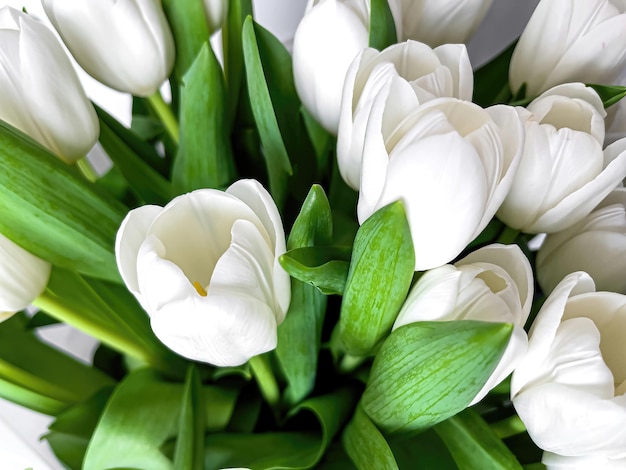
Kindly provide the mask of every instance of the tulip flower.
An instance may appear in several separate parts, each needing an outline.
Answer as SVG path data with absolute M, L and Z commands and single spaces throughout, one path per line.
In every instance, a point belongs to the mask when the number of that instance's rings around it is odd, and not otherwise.
M 509 74 L 511 88 L 515 93 L 525 82 L 526 86 L 526 96 L 534 97 L 556 85 L 571 82 L 606 84 L 613 84 L 626 65 L 626 49 L 623 45 L 626 41 L 626 4 L 617 0 L 541 0 L 529 21 L 518 42 L 511 59 Z
M 517 108 L 525 123 L 526 131 L 524 151 L 519 168 L 510 191 L 498 213 L 498 217 L 508 225 L 528 233 L 553 232 L 563 230 L 578 222 L 591 212 L 626 176 L 626 141 L 618 141 L 602 151 L 605 132 L 603 119 L 605 114 L 601 101 L 596 92 L 582 84 L 566 84 L 552 88 L 530 103 L 527 109 Z
M 425 270 L 440 266 L 454 259 L 482 230 L 492 218 L 511 186 L 521 155 L 523 139 L 523 126 L 514 108 L 502 105 L 484 109 L 470 102 L 451 98 L 438 98 L 421 105 L 406 115 L 398 95 L 380 92 L 373 103 L 365 134 L 358 208 L 359 223 L 363 222 L 378 209 L 397 200 L 403 200 L 415 250 L 416 270 Z
M 220 29 L 225 21 L 228 9 L 228 0 L 203 0 L 204 9 L 208 27 L 210 32 L 214 32 Z
M 0 234 L 0 320 L 4 320 L 13 314 L 27 307 L 43 292 L 47 285 L 51 270 L 51 264 L 35 256 L 4 236 Z
M 423 42 L 432 47 L 455 43 L 465 43 L 469 39 L 485 16 L 493 0 L 440 0 L 436 1 L 420 0 L 400 0 L 402 14 L 401 39 L 411 39 Z
M 128 288 L 136 297 L 150 317 L 152 328 L 158 338 L 169 348 L 185 357 L 219 366 L 233 366 L 242 364 L 252 357 L 275 348 L 277 343 L 277 325 L 283 321 L 290 301 L 290 278 L 278 263 L 278 257 L 285 252 L 285 237 L 279 213 L 269 193 L 255 180 L 242 180 L 233 184 L 224 192 L 211 189 L 202 189 L 177 197 L 164 207 L 149 205 L 131 211 L 120 226 L 116 242 L 116 253 L 119 270 Z
M 82 68 L 99 81 L 112 88 L 139 96 L 148 96 L 155 93 L 168 76 L 173 66 L 175 48 L 173 38 L 159 0 L 115 0 L 85 1 L 77 2 L 73 0 L 42 0 L 45 11 L 70 51 Z
M 337 146 L 337 154 L 340 173 L 348 185 L 358 191 L 360 179 L 360 172 L 366 128 L 369 132 L 380 132 L 380 129 L 367 129 L 369 116 L 375 97 L 382 92 L 393 97 L 398 108 L 395 115 L 400 117 L 404 111 L 408 113 L 422 103 L 438 97 L 454 97 L 471 102 L 473 86 L 473 74 L 465 46 L 448 44 L 434 49 L 420 42 L 410 41 L 393 45 L 381 52 L 371 48 L 365 49 L 358 55 L 347 72 L 341 106 Z
M 528 260 L 517 245 L 502 245 L 496 244 L 487 246 L 475 251 L 453 265 L 445 265 L 425 272 L 411 290 L 393 326 L 394 330 L 401 326 L 420 321 L 440 321 L 473 320 L 491 322 L 511 323 L 514 327 L 509 343 L 497 367 L 471 404 L 477 403 L 495 386 L 511 373 L 526 351 L 527 337 L 523 328 L 530 312 L 533 294 L 533 284 L 532 269 Z
M 93 107 L 87 98 L 69 59 L 51 30 L 39 21 L 20 11 L 4 6 L 0 11 L 0 71 L 0 118 L 28 135 L 65 161 L 71 163 L 85 156 L 97 140 L 99 133 L 99 124 Z
M 626 188 L 618 188 L 611 193 L 584 219 L 568 229 L 547 236 L 537 254 L 537 275 L 539 283 L 545 292 L 550 292 L 567 274 L 577 271 L 584 271 L 591 275 L 598 289 L 626 294 L 626 222 Z
M 626 333 L 626 295 L 607 292 L 595 292 L 594 283 L 586 273 L 578 272 L 569 275 L 557 286 L 541 308 L 530 330 L 527 354 L 511 376 L 511 395 L 514 406 L 534 442 L 545 451 L 543 461 L 550 469 L 563 468 L 593 469 L 606 468 L 624 468 L 626 464 L 626 359 L 624 353 L 624 337 Z
M 321 125 L 330 133 L 337 134 L 343 86 L 347 70 L 359 51 L 368 46 L 370 15 L 370 0 L 309 0 L 306 12 L 295 33 L 293 47 L 293 71 L 296 90 L 304 106 Z M 392 1 L 389 5 L 397 18 L 399 14 Z

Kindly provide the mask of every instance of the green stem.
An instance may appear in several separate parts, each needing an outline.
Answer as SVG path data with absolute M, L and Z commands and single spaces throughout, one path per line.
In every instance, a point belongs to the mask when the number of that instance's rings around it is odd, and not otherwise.
M 86 157 L 85 157 L 77 161 L 77 166 L 80 171 L 88 181 L 93 182 L 97 181 L 98 176 L 91 164 Z
M 505 226 L 504 230 L 502 231 L 497 240 L 497 243 L 505 244 L 506 245 L 513 244 L 520 232 L 518 229 L 515 229 L 508 226 Z
M 342 357 L 342 358 L 339 364 L 339 369 L 340 373 L 344 374 L 348 374 L 356 370 L 360 366 L 364 363 L 367 358 L 366 356 L 355 356 L 347 354 Z
M 262 395 L 270 406 L 274 407 L 280 402 L 280 393 L 279 388 L 266 355 L 259 355 L 251 358 L 248 362 Z
M 521 420 L 517 415 L 513 415 L 513 416 L 498 422 L 491 424 L 491 428 L 499 438 L 503 439 L 509 437 L 525 432 L 526 428 L 524 424 Z
M 179 126 L 176 118 L 170 107 L 163 99 L 159 91 L 158 91 L 147 98 L 149 104 L 160 120 L 168 134 L 177 145 L 179 141 Z

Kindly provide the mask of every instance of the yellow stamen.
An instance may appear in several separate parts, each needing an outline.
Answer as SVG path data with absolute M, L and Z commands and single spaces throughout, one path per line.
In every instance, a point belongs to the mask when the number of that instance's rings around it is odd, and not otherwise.
M 206 297 L 207 296 L 207 292 L 206 291 L 203 287 L 198 281 L 194 281 L 193 284 L 193 285 L 200 296 Z

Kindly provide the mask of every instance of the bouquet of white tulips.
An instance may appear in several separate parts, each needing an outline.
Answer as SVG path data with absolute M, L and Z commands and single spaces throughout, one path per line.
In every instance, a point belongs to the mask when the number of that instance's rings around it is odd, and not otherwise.
M 491 0 L 311 0 L 289 47 L 255 21 L 252 0 L 41 0 L 54 31 L 26 10 L 0 9 L 0 397 L 53 418 L 45 439 L 63 467 L 70 469 L 198 470 L 203 469 L 626 469 L 626 125 L 626 19 L 626 2 L 619 0 L 541 0 L 521 36 L 480 69 L 471 65 L 465 44 L 491 6 Z M 132 96 L 132 122 L 128 128 L 87 98 L 67 53 L 96 81 Z M 91 362 L 86 364 L 40 339 L 38 332 L 61 321 L 99 341 Z M 103 175 L 85 156 L 98 141 L 111 163 Z M 15 465 L 41 465 L 12 455 Z

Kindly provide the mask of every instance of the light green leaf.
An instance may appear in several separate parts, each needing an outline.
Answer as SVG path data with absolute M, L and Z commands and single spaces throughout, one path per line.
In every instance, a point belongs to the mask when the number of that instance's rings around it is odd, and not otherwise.
M 387 0 L 371 0 L 370 24 L 369 37 L 369 46 L 380 51 L 398 42 L 394 18 L 392 14 Z
M 324 294 L 328 295 L 332 294 L 343 295 L 349 268 L 349 264 L 352 248 L 348 247 L 323 246 L 321 247 L 307 247 L 290 250 L 279 258 L 281 266 L 293 277 L 298 280 L 309 284 L 317 288 Z
M 403 205 L 398 201 L 382 208 L 365 221 L 357 232 L 342 304 L 339 325 L 339 338 L 349 355 L 366 356 L 389 332 L 405 299 L 413 277 L 415 262 L 411 235 Z
M 351 421 L 346 428 L 343 435 L 343 444 L 346 451 L 356 466 L 359 470 L 380 469 L 392 470 L 399 468 L 392 452 L 384 437 L 370 419 L 360 406 L 358 406 Z
M 69 403 L 55 399 L 46 396 L 15 384 L 11 381 L 0 378 L 0 397 L 31 410 L 50 415 L 56 415 L 68 407 Z
M 205 430 L 204 397 L 202 391 L 202 387 L 196 367 L 191 365 L 188 370 L 181 410 L 179 429 L 174 458 L 174 470 L 203 470 L 203 465 Z
M 491 323 L 465 320 L 449 322 L 418 322 L 403 326 L 394 331 L 382 345 L 372 367 L 368 384 L 362 398 L 362 405 L 365 411 L 375 423 L 387 432 L 423 430 L 454 415 L 467 407 L 483 386 L 497 365 L 508 343 L 513 328 L 511 324 Z

